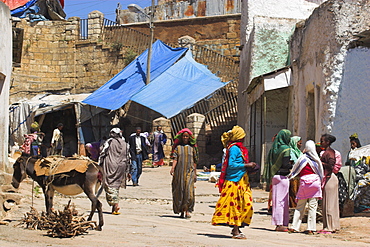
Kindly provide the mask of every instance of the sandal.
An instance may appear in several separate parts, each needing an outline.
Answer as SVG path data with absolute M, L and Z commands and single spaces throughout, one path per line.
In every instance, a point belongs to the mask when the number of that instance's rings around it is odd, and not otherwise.
M 121 209 L 118 207 L 118 204 L 114 204 L 112 207 L 112 214 L 120 214 L 117 212 Z
M 314 235 L 315 234 L 314 231 L 310 230 L 306 230 L 308 231 L 304 232 L 308 235 Z
M 296 230 L 291 228 L 288 228 L 287 230 L 289 234 L 292 233 L 297 233 L 300 232 Z
M 325 230 L 321 230 L 317 232 L 320 234 L 332 234 L 332 232 L 330 231 Z
M 283 226 L 277 226 L 275 229 L 275 231 L 282 232 L 288 232 L 289 231 L 287 227 Z
M 117 215 L 122 214 L 120 212 L 116 211 L 112 212 L 113 215 Z
M 191 217 L 191 215 L 190 214 L 186 214 L 185 217 L 185 218 L 190 219 Z
M 242 233 L 239 234 L 235 235 L 232 236 L 233 239 L 246 239 L 246 236 Z

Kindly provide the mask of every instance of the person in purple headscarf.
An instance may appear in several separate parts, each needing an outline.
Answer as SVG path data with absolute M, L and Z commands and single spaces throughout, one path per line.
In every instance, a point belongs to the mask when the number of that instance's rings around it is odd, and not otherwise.
M 87 143 L 85 146 L 86 149 L 88 153 L 89 158 L 95 161 L 98 161 L 100 150 L 100 142 L 95 142 L 91 143 Z

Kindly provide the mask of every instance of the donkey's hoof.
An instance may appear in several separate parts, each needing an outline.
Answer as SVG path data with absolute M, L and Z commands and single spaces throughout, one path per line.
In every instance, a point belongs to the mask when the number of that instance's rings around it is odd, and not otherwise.
M 102 226 L 97 226 L 96 229 L 98 231 L 102 231 Z

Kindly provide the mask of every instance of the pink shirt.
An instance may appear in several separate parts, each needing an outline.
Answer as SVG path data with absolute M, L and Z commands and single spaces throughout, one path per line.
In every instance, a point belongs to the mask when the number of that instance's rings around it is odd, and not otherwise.
M 313 198 L 321 198 L 322 196 L 321 182 L 320 178 L 317 174 L 313 173 L 315 174 L 310 174 L 302 176 L 300 179 L 300 184 L 296 197 L 299 200 Z

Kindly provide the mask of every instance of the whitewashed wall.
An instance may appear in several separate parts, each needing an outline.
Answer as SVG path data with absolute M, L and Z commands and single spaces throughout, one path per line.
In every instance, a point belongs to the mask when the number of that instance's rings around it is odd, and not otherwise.
M 249 106 L 247 94 L 242 93 L 247 87 L 252 79 L 250 66 L 251 66 L 253 60 L 253 56 L 255 52 L 252 43 L 254 38 L 254 34 L 253 30 L 255 17 L 259 16 L 275 18 L 283 18 L 300 20 L 308 18 L 312 11 L 321 3 L 326 1 L 324 0 L 297 0 L 293 1 L 289 0 L 243 0 L 241 8 L 242 13 L 241 26 L 241 45 L 243 48 L 240 54 L 240 64 L 239 85 L 238 89 L 239 93 L 238 98 L 238 124 L 244 128 L 247 132 L 249 129 Z M 290 28 L 294 29 L 294 23 Z
M 344 61 L 344 71 L 338 96 L 338 100 L 335 115 L 335 120 L 332 133 L 337 139 L 333 146 L 341 151 L 344 160 L 350 147 L 349 142 L 349 136 L 354 133 L 357 132 L 362 145 L 370 144 L 370 49 L 368 48 L 359 47 L 348 51 Z
M 364 113 L 370 112 L 367 106 L 369 88 L 369 51 L 364 48 L 359 48 L 348 50 L 349 44 L 356 39 L 355 35 L 369 29 L 370 23 L 370 0 L 357 1 L 332 0 L 320 5 L 305 22 L 300 24 L 292 37 L 291 48 L 293 93 L 292 98 L 292 120 L 293 132 L 307 139 L 312 128 L 308 127 L 314 122 L 314 138 L 317 142 L 323 133 L 330 133 L 336 136 L 337 140 L 332 146 L 341 152 L 344 160 L 349 147 L 349 136 L 354 132 L 358 132 L 364 144 L 370 141 L 370 134 L 368 127 L 369 117 Z M 313 104 L 308 104 L 310 95 L 314 95 Z M 355 110 L 358 105 L 361 110 Z M 354 115 L 357 119 L 352 122 Z M 311 117 L 308 116 L 311 111 Z
M 255 16 L 262 16 L 279 18 L 300 19 L 306 19 L 312 13 L 313 9 L 326 0 L 316 0 L 312 1 L 302 0 L 293 0 L 295 1 L 287 0 L 252 0 L 247 1 L 242 1 L 242 9 L 244 12 L 245 8 L 243 5 L 246 5 L 247 15 L 243 15 L 245 13 L 242 13 L 242 17 L 247 19 L 247 23 L 245 35 L 248 37 L 252 29 Z
M 0 171 L 4 171 L 7 166 L 8 162 L 8 147 L 9 115 L 8 111 L 9 105 L 9 90 L 10 80 L 12 68 L 12 33 L 10 15 L 10 11 L 8 7 L 4 3 L 0 1 L 0 52 L 1 56 L 0 63 L 0 125 Z

